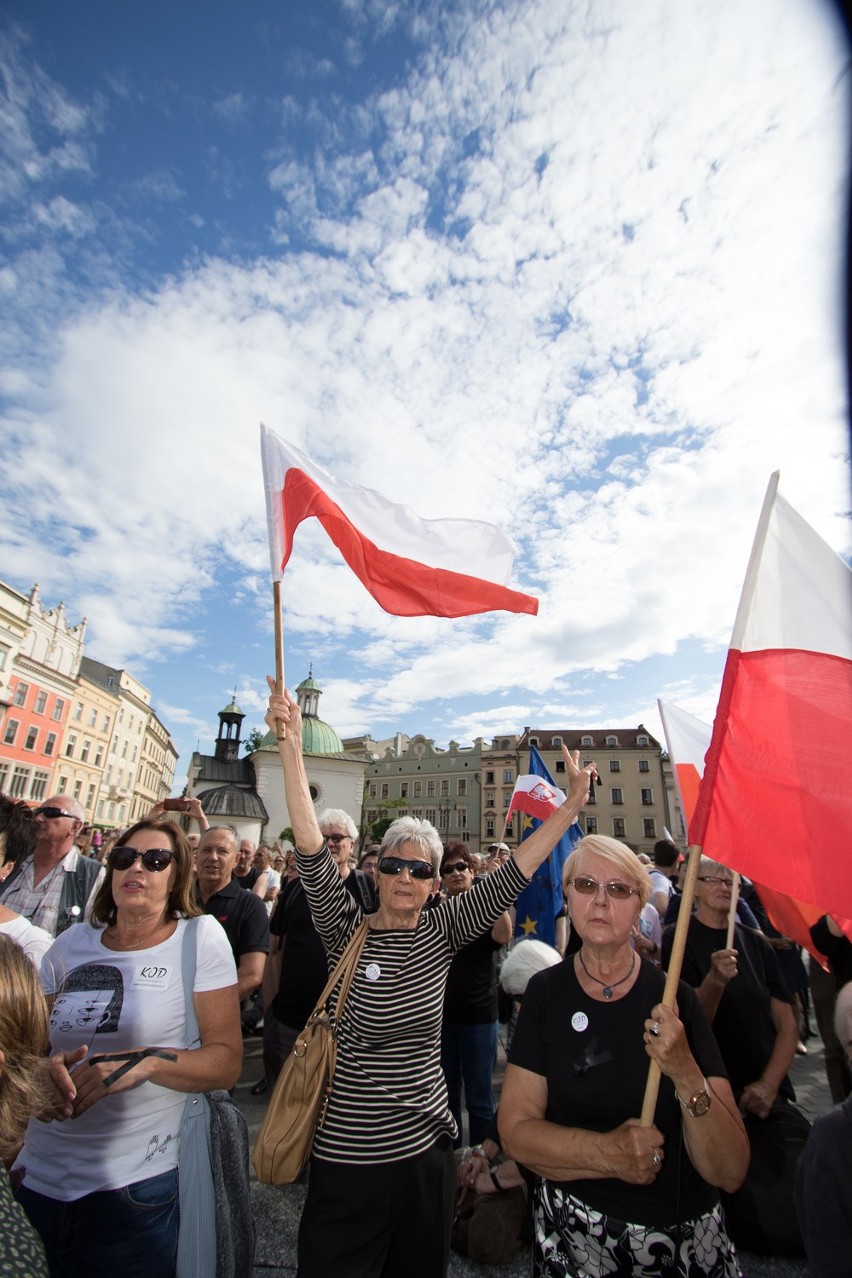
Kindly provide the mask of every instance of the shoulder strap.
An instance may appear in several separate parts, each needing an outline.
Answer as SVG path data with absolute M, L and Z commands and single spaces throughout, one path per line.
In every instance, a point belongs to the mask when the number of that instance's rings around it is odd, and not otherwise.
M 341 985 L 337 1001 L 336 1016 L 339 1017 L 349 991 L 366 938 L 368 930 L 368 921 L 364 918 L 351 937 L 317 1002 L 313 1015 L 322 1012 L 336 986 Z
M 194 984 L 197 962 L 198 928 L 201 915 L 185 920 L 186 924 L 183 936 L 181 956 L 181 967 L 185 1004 L 185 1018 L 187 1034 L 187 1046 L 200 1041 L 200 1032 L 194 1007 L 193 998 Z

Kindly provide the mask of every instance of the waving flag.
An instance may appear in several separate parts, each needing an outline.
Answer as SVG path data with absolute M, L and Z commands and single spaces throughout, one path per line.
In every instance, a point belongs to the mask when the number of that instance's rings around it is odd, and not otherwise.
M 770 481 L 748 569 L 726 664 L 718 708 L 695 813 L 689 827 L 690 841 L 760 884 L 831 914 L 852 917 L 852 857 L 848 848 L 852 824 L 852 737 L 852 576 L 848 567 L 778 493 L 776 473 Z
M 507 813 L 507 818 L 516 810 L 543 821 L 554 811 L 566 801 L 566 794 L 548 781 L 537 775 L 525 775 L 517 778 Z
M 262 425 L 261 443 L 273 581 L 280 580 L 291 553 L 295 529 L 303 520 L 316 516 L 352 570 L 383 609 L 394 615 L 407 616 L 427 615 L 455 617 L 500 610 L 536 615 L 539 601 L 508 587 L 516 547 L 496 525 L 467 519 L 422 520 L 407 507 L 390 502 L 375 491 L 336 479 Z
M 534 875 L 516 901 L 515 936 L 536 939 L 551 945 L 555 944 L 555 918 L 563 908 L 562 871 L 564 864 L 574 845 L 584 834 L 576 820 Z M 565 800 L 565 796 L 554 783 L 536 747 L 531 745 L 529 767 L 532 775 L 519 779 L 524 782 L 539 781 L 542 787 L 540 795 L 531 802 L 538 804 L 545 817 Z M 517 784 L 511 803 L 525 813 L 521 837 L 522 841 L 541 825 L 542 817 L 529 811 L 530 803 L 527 798 L 535 787 L 518 789 Z M 547 800 L 546 794 L 553 796 Z

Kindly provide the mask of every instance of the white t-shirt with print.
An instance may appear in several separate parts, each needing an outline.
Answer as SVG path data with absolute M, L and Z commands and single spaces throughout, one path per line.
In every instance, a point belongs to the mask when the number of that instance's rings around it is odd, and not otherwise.
M 91 1055 L 111 1055 L 145 1047 L 188 1048 L 181 966 L 182 944 L 187 921 L 182 919 L 170 939 L 143 951 L 114 951 L 103 945 L 103 930 L 82 922 L 66 930 L 56 940 L 42 962 L 41 977 L 46 994 L 54 996 L 50 1029 L 51 1048 L 68 1052 L 85 1043 Z M 77 1118 L 47 1123 L 29 1121 L 24 1146 L 14 1166 L 25 1169 L 24 1183 L 34 1191 L 62 1201 L 74 1201 L 90 1192 L 118 1188 L 161 1174 L 177 1165 L 177 1142 L 185 1095 L 146 1080 L 138 1086 L 104 1097 Z M 205 915 L 196 922 L 197 956 L 194 992 L 203 992 L 236 985 L 236 967 L 226 934 L 216 919 Z
M 44 929 L 33 924 L 27 919 L 20 915 L 15 918 L 0 924 L 0 934 L 5 935 L 17 943 L 38 970 L 40 966 L 42 959 L 54 942 L 54 937 Z

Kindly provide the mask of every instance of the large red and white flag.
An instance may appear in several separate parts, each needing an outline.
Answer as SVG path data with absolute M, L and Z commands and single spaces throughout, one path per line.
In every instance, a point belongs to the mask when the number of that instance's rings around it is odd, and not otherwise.
M 522 775 L 517 778 L 506 816 L 507 821 L 512 812 L 519 811 L 542 821 L 546 819 L 566 801 L 566 795 L 559 788 L 536 775 Z
M 688 826 L 691 821 L 696 807 L 705 758 L 711 742 L 712 732 L 711 726 L 676 705 L 658 700 L 658 705 L 683 812 Z M 825 911 L 796 900 L 761 883 L 756 883 L 757 890 L 773 924 L 781 932 L 816 954 L 810 935 L 810 928 Z M 736 850 L 733 861 L 719 856 L 719 860 L 736 868 Z
M 375 491 L 337 480 L 262 424 L 261 443 L 273 581 L 280 580 L 291 553 L 295 529 L 303 520 L 316 516 L 348 564 L 380 606 L 393 615 L 457 617 L 498 610 L 536 615 L 539 601 L 508 587 L 515 551 L 514 543 L 495 524 L 465 519 L 423 520 L 407 507 L 390 502 Z
M 849 781 L 852 757 L 852 572 L 841 559 L 777 492 L 778 473 L 770 480 L 746 577 L 726 664 L 719 703 L 695 811 L 689 829 L 690 842 L 759 883 L 822 911 L 852 919 L 852 786 Z

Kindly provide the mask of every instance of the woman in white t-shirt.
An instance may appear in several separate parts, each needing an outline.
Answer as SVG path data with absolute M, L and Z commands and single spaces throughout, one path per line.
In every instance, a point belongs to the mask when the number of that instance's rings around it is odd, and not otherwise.
M 173 1278 L 178 1241 L 177 1174 L 179 1128 L 186 1093 L 232 1087 L 240 1072 L 242 1053 L 236 973 L 231 947 L 219 922 L 206 914 L 193 924 L 197 958 L 193 997 L 201 1045 L 189 1044 L 182 974 L 182 944 L 189 919 L 201 914 L 193 896 L 190 847 L 175 823 L 143 820 L 126 832 L 109 853 L 106 876 L 93 903 L 91 922 L 78 924 L 61 933 L 42 961 L 42 983 L 51 1002 L 50 1047 L 65 1057 L 69 1121 L 31 1122 L 15 1168 L 24 1174 L 18 1196 L 45 1245 L 51 1278 L 151 1278 Z

